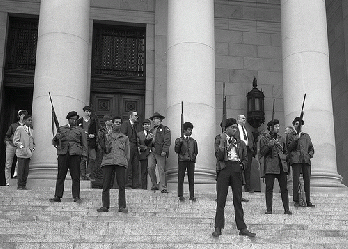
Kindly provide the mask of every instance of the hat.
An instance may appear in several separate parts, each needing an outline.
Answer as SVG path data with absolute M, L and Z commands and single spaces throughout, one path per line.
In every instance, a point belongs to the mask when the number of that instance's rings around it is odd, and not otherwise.
M 278 119 L 274 119 L 270 121 L 267 123 L 267 129 L 270 130 L 270 127 L 274 125 L 272 124 L 276 125 L 279 124 L 279 120 Z
M 72 117 L 77 116 L 78 119 L 79 117 L 79 116 L 76 111 L 72 111 L 68 113 L 66 117 L 66 119 L 70 119 Z
M 112 120 L 112 117 L 109 115 L 104 115 L 103 118 L 104 123 L 106 121 Z
M 156 117 L 161 119 L 162 120 L 166 118 L 157 112 L 155 112 L 151 118 L 150 116 L 150 120 L 152 120 Z
M 295 117 L 295 118 L 292 123 L 293 125 L 298 121 L 299 122 L 300 121 L 300 117 Z M 304 125 L 304 121 L 302 120 L 301 124 L 302 123 L 301 125 Z
M 233 125 L 237 125 L 237 123 L 235 119 L 233 118 L 228 118 L 227 120 L 226 118 L 225 128 L 226 128 Z M 222 121 L 220 124 L 221 128 L 222 126 Z
M 28 114 L 27 110 L 19 110 L 18 112 L 18 116 L 22 115 L 25 114 L 23 115 L 28 115 Z
M 91 112 L 92 110 L 90 106 L 84 106 L 83 109 L 83 111 L 87 111 L 86 110 Z
M 142 124 L 144 125 L 145 123 L 150 124 L 151 124 L 151 121 L 149 119 L 145 119 Z

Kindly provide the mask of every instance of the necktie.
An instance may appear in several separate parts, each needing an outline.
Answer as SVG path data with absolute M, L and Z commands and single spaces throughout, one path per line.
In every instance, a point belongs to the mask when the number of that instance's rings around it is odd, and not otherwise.
M 247 140 L 247 137 L 244 126 L 242 126 L 242 128 L 244 136 L 244 140 Z

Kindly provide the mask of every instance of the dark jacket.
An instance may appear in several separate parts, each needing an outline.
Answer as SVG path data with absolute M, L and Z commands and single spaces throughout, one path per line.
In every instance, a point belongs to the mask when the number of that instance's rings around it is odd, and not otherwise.
M 222 141 L 221 134 L 220 134 L 215 137 L 215 157 L 217 158 L 216 169 L 217 174 L 219 172 L 226 167 L 226 166 L 225 162 L 228 161 L 228 155 L 229 147 L 226 146 L 222 147 L 220 145 Z M 241 168 L 241 169 L 245 167 L 247 163 L 247 149 L 246 144 L 237 137 L 236 142 L 236 152 L 240 160 Z
M 127 120 L 123 122 L 121 126 L 121 132 L 127 136 L 129 140 L 130 143 L 137 146 L 137 134 L 138 130 L 137 123 L 134 123 L 133 127 L 130 122 L 130 120 Z
M 155 137 L 155 139 L 147 139 L 145 140 L 145 144 L 151 148 L 151 151 L 155 153 L 160 155 L 162 152 L 166 152 L 167 156 L 169 155 L 169 148 L 171 144 L 171 133 L 170 129 L 166 126 L 165 126 L 161 124 L 156 128 L 150 129 L 150 133 L 154 134 L 155 130 L 156 129 L 157 129 Z
M 150 152 L 150 148 L 146 145 L 145 144 L 145 139 L 146 139 L 144 131 L 141 131 L 137 133 L 138 142 L 139 152 L 139 160 L 147 160 L 147 158 Z
M 198 146 L 196 140 L 191 137 L 187 138 L 189 139 L 181 138 L 177 138 L 175 141 L 175 145 L 174 149 L 175 151 L 178 155 L 178 161 L 187 161 L 196 162 L 196 157 L 198 153 Z
M 97 138 L 99 127 L 99 122 L 96 116 L 91 116 L 90 121 L 88 128 L 83 127 L 83 117 L 79 118 L 77 121 L 76 125 L 81 127 L 81 128 L 87 132 L 86 135 L 88 144 L 88 148 L 92 148 L 93 149 L 97 148 Z M 89 134 L 93 134 L 94 136 L 94 138 L 89 138 Z
M 68 125 L 63 126 L 59 127 L 57 134 L 55 136 L 52 141 L 53 145 L 57 148 L 57 154 L 60 155 L 64 155 L 68 153 L 68 151 L 70 155 L 80 155 L 87 156 L 87 139 L 86 134 L 82 128 L 78 126 L 71 127 Z
M 313 157 L 314 153 L 314 149 L 310 136 L 306 133 L 301 133 L 301 137 L 299 139 L 298 136 L 294 133 L 289 133 L 287 137 L 287 149 L 289 153 L 288 160 L 289 158 L 289 164 L 291 165 L 297 163 L 304 163 L 310 165 L 311 165 L 311 160 L 309 160 Z
M 130 158 L 130 152 L 129 141 L 127 136 L 121 133 L 118 133 L 112 132 L 110 133 L 104 133 L 104 135 L 101 139 L 103 140 L 102 145 L 101 145 L 104 152 L 103 157 L 101 164 L 101 167 L 108 165 L 115 165 L 122 166 L 126 168 L 128 167 L 128 162 Z
M 272 139 L 270 134 L 268 133 L 267 133 L 260 137 L 260 154 L 264 161 L 264 165 L 263 174 L 280 174 L 280 169 L 282 168 L 285 173 L 288 173 L 288 165 L 286 161 L 286 145 L 285 140 L 281 135 L 277 134 L 276 144 L 272 145 L 269 144 Z
M 16 130 L 18 126 L 19 126 L 23 125 L 18 122 L 11 124 L 8 129 L 5 135 L 5 143 L 7 140 L 10 144 L 11 145 L 15 147 L 15 145 L 13 143 L 13 137 Z

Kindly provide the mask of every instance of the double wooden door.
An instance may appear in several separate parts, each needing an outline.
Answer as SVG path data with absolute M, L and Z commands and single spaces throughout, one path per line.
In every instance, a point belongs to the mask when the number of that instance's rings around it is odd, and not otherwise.
M 144 110 L 145 112 L 144 103 L 144 96 L 140 95 L 121 94 L 117 93 L 118 94 L 95 93 L 91 93 L 91 98 L 92 106 L 96 115 L 97 115 L 101 123 L 103 123 L 103 116 L 105 115 L 116 116 L 120 116 L 123 121 L 129 119 L 129 111 L 137 111 L 139 116 L 139 122 L 142 123 L 144 116 Z

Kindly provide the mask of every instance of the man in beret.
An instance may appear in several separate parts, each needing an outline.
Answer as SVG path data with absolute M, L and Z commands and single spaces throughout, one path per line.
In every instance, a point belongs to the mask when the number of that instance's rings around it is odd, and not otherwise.
M 60 202 L 63 195 L 64 189 L 64 183 L 68 169 L 70 170 L 70 174 L 72 179 L 72 193 L 74 202 L 81 203 L 80 194 L 80 166 L 81 156 L 87 156 L 87 138 L 86 134 L 82 128 L 78 126 L 76 126 L 76 122 L 79 116 L 76 111 L 72 111 L 67 114 L 66 119 L 68 120 L 68 124 L 64 126 L 59 127 L 56 135 L 53 139 L 52 144 L 57 148 L 58 160 L 58 170 L 56 186 L 54 198 L 48 199 L 52 202 Z
M 130 158 L 128 162 L 128 167 L 126 171 L 126 187 L 130 187 L 134 189 L 136 189 L 140 187 L 139 180 L 139 156 L 137 136 L 138 128 L 138 115 L 136 111 L 130 111 L 129 114 L 129 119 L 123 122 L 121 126 L 121 132 L 126 135 L 129 139 L 130 145 Z
M 283 203 L 284 213 L 290 215 L 293 213 L 289 210 L 289 204 L 287 184 L 287 176 L 289 171 L 287 162 L 286 161 L 286 146 L 285 139 L 279 135 L 279 128 L 280 130 L 279 120 L 275 119 L 267 123 L 267 128 L 269 132 L 263 135 L 260 139 L 260 154 L 264 159 L 263 169 L 266 186 L 266 194 L 265 192 L 266 200 L 266 214 L 272 214 L 272 204 L 274 183 L 274 179 L 277 178 L 280 187 L 281 193 L 281 198 Z
M 156 165 L 157 163 L 158 170 L 160 177 L 161 193 L 168 193 L 167 189 L 166 176 L 166 159 L 169 154 L 169 148 L 171 144 L 171 133 L 170 129 L 162 124 L 162 120 L 166 118 L 157 112 L 156 111 L 150 119 L 153 121 L 154 127 L 150 131 L 145 141 L 145 145 L 151 148 L 151 152 L 148 158 L 148 172 L 150 176 L 152 184 L 151 190 L 158 190 L 159 188 L 157 184 L 157 178 L 155 172 Z
M 143 125 L 143 131 L 138 132 L 137 136 L 138 142 L 139 155 L 139 159 L 141 167 L 141 188 L 143 189 L 147 189 L 147 185 L 148 167 L 148 157 L 150 153 L 150 149 L 149 147 L 145 145 L 145 140 L 148 136 L 150 130 L 151 122 L 148 118 L 143 121 L 142 127 Z
M 287 139 L 287 144 L 289 163 L 292 167 L 293 171 L 293 199 L 295 207 L 299 207 L 299 195 L 298 191 L 299 187 L 299 178 L 301 171 L 303 175 L 305 196 L 306 196 L 306 201 L 307 207 L 316 207 L 310 200 L 310 188 L 311 166 L 311 159 L 314 154 L 314 148 L 310 138 L 309 134 L 302 132 L 301 128 L 304 124 L 304 121 L 299 118 L 301 117 L 296 117 L 292 123 L 294 127 L 297 132 L 289 133 Z
M 78 119 L 77 122 L 77 126 L 79 126 L 83 129 L 86 134 L 87 138 L 88 149 L 87 153 L 87 157 L 82 156 L 80 164 L 80 168 L 81 176 L 82 180 L 90 180 L 91 173 L 94 169 L 96 160 L 96 155 L 97 143 L 96 141 L 97 135 L 99 128 L 99 122 L 96 116 L 92 114 L 92 110 L 90 106 L 86 106 L 83 108 L 84 114 L 84 116 Z
M 244 221 L 244 212 L 242 206 L 242 171 L 244 166 L 247 162 L 247 151 L 246 144 L 238 138 L 238 127 L 235 119 L 230 118 L 226 120 L 225 131 L 221 135 L 216 137 L 215 142 L 215 155 L 219 162 L 219 169 L 217 169 L 218 174 L 217 179 L 217 205 L 215 219 L 215 231 L 211 234 L 215 237 L 219 237 L 222 233 L 221 230 L 224 228 L 225 224 L 224 210 L 226 202 L 226 198 L 228 193 L 228 187 L 231 186 L 233 194 L 233 203 L 235 210 L 235 220 L 239 234 L 245 236 L 254 237 L 257 235 L 249 231 Z

